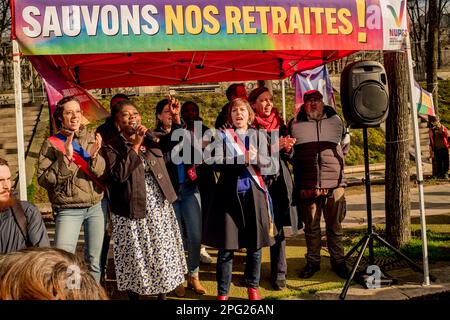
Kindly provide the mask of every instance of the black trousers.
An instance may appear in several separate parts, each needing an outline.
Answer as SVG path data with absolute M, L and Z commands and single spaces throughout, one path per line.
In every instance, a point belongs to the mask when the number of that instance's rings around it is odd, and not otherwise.
M 434 151 L 436 167 L 436 175 L 439 177 L 444 177 L 445 174 L 448 174 L 449 166 L 449 152 L 447 148 L 443 148 L 441 149 L 437 149 Z
M 274 236 L 275 242 L 270 248 L 270 252 L 271 280 L 273 282 L 277 280 L 285 280 L 287 271 L 286 252 L 286 241 L 283 228 L 282 226 L 277 226 L 278 233 Z

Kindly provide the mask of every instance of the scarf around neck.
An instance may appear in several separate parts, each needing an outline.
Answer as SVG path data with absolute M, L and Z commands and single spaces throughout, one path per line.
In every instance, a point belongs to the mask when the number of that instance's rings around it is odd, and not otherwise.
M 255 123 L 258 128 L 267 130 L 269 132 L 273 130 L 279 129 L 282 122 L 280 117 L 279 116 L 276 108 L 272 108 L 271 112 L 269 116 L 264 118 L 257 115 L 255 117 Z

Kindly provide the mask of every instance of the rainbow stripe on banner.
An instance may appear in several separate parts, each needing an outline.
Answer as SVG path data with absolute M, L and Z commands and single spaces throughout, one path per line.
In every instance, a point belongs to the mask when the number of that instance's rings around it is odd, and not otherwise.
M 431 93 L 425 90 L 415 81 L 415 89 L 413 94 L 413 98 L 414 104 L 415 105 L 417 106 L 417 110 L 419 114 L 426 115 L 435 116 L 435 112 L 434 108 L 433 97 Z

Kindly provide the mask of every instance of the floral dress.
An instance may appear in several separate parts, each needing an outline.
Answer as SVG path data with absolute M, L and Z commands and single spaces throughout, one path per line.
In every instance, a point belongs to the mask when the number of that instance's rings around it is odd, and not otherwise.
M 118 291 L 130 290 L 143 295 L 151 295 L 170 292 L 185 280 L 184 275 L 187 271 L 186 262 L 180 230 L 172 205 L 166 200 L 145 159 L 141 157 L 144 162 L 147 199 L 146 204 L 146 217 L 142 219 L 132 219 L 112 214 L 113 228 L 114 256 Z

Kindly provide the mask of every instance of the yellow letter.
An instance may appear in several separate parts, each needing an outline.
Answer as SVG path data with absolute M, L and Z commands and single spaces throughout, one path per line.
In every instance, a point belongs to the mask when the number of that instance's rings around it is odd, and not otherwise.
M 285 34 L 287 33 L 286 22 L 287 18 L 287 14 L 284 8 L 282 7 L 272 7 L 272 12 L 273 30 L 273 34 L 277 34 L 282 33 L 280 34 Z M 278 30 L 281 29 L 281 32 Z
M 340 33 L 346 35 L 351 34 L 353 30 L 353 27 L 351 23 L 347 18 L 347 17 L 351 17 L 351 12 L 347 9 L 339 9 L 338 14 L 338 20 L 344 25 L 338 27 Z
M 171 5 L 165 5 L 165 16 L 166 34 L 169 35 L 173 35 L 173 32 L 172 23 L 176 30 L 177 30 L 178 34 L 184 34 L 184 32 L 183 9 L 182 5 L 177 5 L 176 8 L 176 15 Z
M 270 12 L 270 7 L 265 7 L 257 6 L 256 8 L 255 6 L 255 11 L 259 13 L 260 15 L 260 22 L 261 32 L 262 34 L 266 34 L 268 33 L 267 14 L 268 13 Z
M 194 5 L 188 5 L 185 11 L 186 23 L 186 29 L 188 33 L 195 35 L 200 34 L 202 30 L 203 24 L 202 19 L 202 15 L 201 11 L 199 7 Z M 195 19 L 195 27 L 193 22 Z
M 311 27 L 310 12 L 310 8 L 305 7 L 303 11 L 304 11 L 304 20 L 305 34 L 311 34 Z
M 251 26 L 251 24 L 255 22 L 255 18 L 249 14 L 255 12 L 254 7 L 250 6 L 243 6 L 242 9 L 242 17 L 244 29 L 244 33 L 247 34 L 256 34 L 257 32 L 256 28 Z
M 240 23 L 241 17 L 241 13 L 238 7 L 232 6 L 225 6 L 226 20 L 226 24 L 227 34 L 232 34 L 234 33 L 233 29 L 233 25 L 236 30 L 237 35 L 238 34 L 243 34 L 242 29 Z
M 327 30 L 326 33 L 331 35 L 338 34 L 338 29 L 334 27 L 334 24 L 336 24 L 336 16 L 335 18 L 336 13 L 336 9 L 334 8 L 325 8 L 326 29 Z
M 314 13 L 315 17 L 316 34 L 322 34 L 322 23 L 321 16 L 325 10 L 322 8 L 314 7 L 316 8 L 311 8 L 311 13 Z
M 291 7 L 290 10 L 289 26 L 288 31 L 289 35 L 294 33 L 297 28 L 297 34 L 303 34 L 303 27 L 299 9 L 298 7 Z
M 212 16 L 212 14 L 216 15 L 220 12 L 218 10 L 215 6 L 209 5 L 203 9 L 203 13 L 205 20 L 211 24 L 211 26 L 207 25 L 204 26 L 205 31 L 209 34 L 217 34 L 220 30 L 220 25 L 217 19 Z

